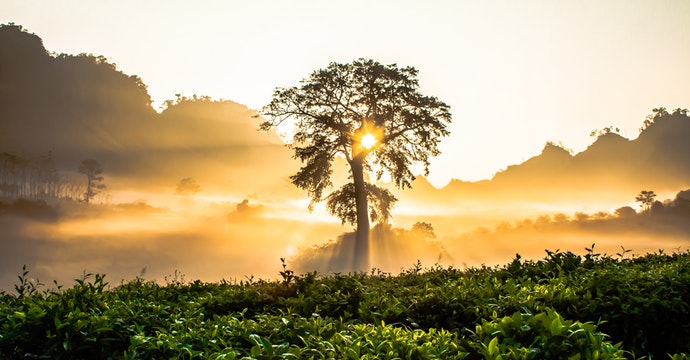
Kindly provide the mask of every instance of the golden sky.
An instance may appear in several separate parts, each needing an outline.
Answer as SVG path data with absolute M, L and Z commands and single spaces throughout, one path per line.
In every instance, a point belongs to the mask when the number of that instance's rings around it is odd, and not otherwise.
M 436 96 L 450 105 L 454 116 L 450 137 L 442 143 L 443 154 L 432 162 L 430 181 L 439 187 L 453 178 L 468 180 L 485 179 L 509 165 L 519 163 L 539 153 L 547 141 L 559 142 L 578 153 L 593 141 L 589 132 L 612 125 L 620 128 L 623 136 L 634 139 L 645 116 L 656 106 L 688 108 L 690 101 L 690 1 L 459 1 L 327 1 L 307 0 L 285 1 L 59 1 L 3 0 L 0 4 L 0 23 L 13 22 L 40 36 L 49 51 L 75 54 L 83 52 L 106 56 L 125 73 L 139 75 L 147 85 L 156 107 L 177 94 L 197 94 L 232 100 L 256 109 L 269 101 L 274 87 L 296 85 L 299 80 L 332 61 L 348 62 L 361 57 L 418 68 L 422 93 Z

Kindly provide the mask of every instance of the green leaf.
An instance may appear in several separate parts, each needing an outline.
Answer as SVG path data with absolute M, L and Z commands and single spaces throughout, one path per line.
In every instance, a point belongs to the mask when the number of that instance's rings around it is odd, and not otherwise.
M 560 316 L 556 316 L 552 321 L 550 327 L 550 331 L 552 336 L 556 336 L 561 334 L 563 327 L 564 327 L 560 319 Z
M 490 342 L 488 347 L 488 351 L 490 355 L 498 355 L 499 351 L 498 344 L 498 337 L 494 337 Z
M 522 323 L 522 314 L 519 312 L 515 312 L 512 317 L 513 325 L 514 326 L 516 326 Z

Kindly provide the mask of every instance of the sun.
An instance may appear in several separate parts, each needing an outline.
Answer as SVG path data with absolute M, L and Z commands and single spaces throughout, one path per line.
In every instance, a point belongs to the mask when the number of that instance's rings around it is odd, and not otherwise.
M 288 245 L 285 249 L 285 254 L 288 256 L 294 256 L 298 251 L 298 249 L 293 245 Z
M 371 148 L 372 147 L 376 144 L 378 140 L 377 139 L 373 134 L 369 133 L 362 137 L 360 142 L 361 146 L 367 149 Z

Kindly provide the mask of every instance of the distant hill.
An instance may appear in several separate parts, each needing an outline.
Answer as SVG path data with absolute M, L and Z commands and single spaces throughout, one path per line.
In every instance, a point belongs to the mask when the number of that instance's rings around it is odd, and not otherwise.
M 159 114 L 152 107 L 146 85 L 137 76 L 124 74 L 102 56 L 54 54 L 45 49 L 40 38 L 16 25 L 1 25 L 0 30 L 0 151 L 24 157 L 51 152 L 60 170 L 76 170 L 80 160 L 93 157 L 102 163 L 106 179 L 120 178 L 135 181 L 137 186 L 164 184 L 172 186 L 181 178 L 194 177 L 203 187 L 213 181 L 217 186 L 232 187 L 243 193 L 253 193 L 267 187 L 275 187 L 276 178 L 269 182 L 264 170 L 255 165 L 263 160 L 272 158 L 271 175 L 287 177 L 291 163 L 290 153 L 275 134 L 257 131 L 259 120 L 251 117 L 256 113 L 241 104 L 224 100 L 213 100 L 204 96 L 182 97 L 167 102 L 167 108 Z
M 0 151 L 25 156 L 52 152 L 57 166 L 63 170 L 74 170 L 84 158 L 95 158 L 102 163 L 106 178 L 118 177 L 135 181 L 137 186 L 163 184 L 174 185 L 180 178 L 193 177 L 203 186 L 213 182 L 215 186 L 236 189 L 247 194 L 272 188 L 277 192 L 301 194 L 286 180 L 299 166 L 275 134 L 257 131 L 259 120 L 252 118 L 255 112 L 233 101 L 215 100 L 203 96 L 183 97 L 167 102 L 167 108 L 159 114 L 152 107 L 146 86 L 137 76 L 124 74 L 102 56 L 54 54 L 45 49 L 40 38 L 16 25 L 1 25 L 0 30 Z M 644 129 L 636 139 L 630 140 L 610 131 L 602 132 L 587 149 L 575 155 L 553 143 L 547 143 L 541 154 L 497 173 L 492 179 L 475 182 L 455 180 L 439 190 L 420 177 L 409 191 L 395 191 L 401 202 L 432 202 L 453 207 L 468 207 L 471 202 L 498 203 L 509 201 L 554 202 L 580 202 L 601 201 L 620 204 L 631 200 L 642 189 L 673 193 L 690 187 L 690 121 L 687 111 L 658 109 L 644 124 Z
M 0 31 L 0 122 L 3 130 L 0 134 L 0 142 L 6 150 L 23 151 L 85 151 L 99 149 L 117 150 L 136 143 L 136 131 L 132 131 L 138 124 L 151 121 L 155 113 L 145 86 L 137 76 L 129 76 L 116 70 L 115 65 L 108 63 L 104 57 L 82 54 L 77 56 L 62 54 L 52 55 L 44 48 L 40 37 L 22 30 L 21 26 L 1 26 Z
M 602 134 L 585 150 L 572 156 L 568 151 L 553 144 L 547 144 L 541 154 L 521 164 L 512 166 L 494 176 L 493 182 L 505 186 L 513 183 L 563 188 L 577 189 L 584 186 L 589 189 L 606 188 L 629 185 L 634 187 L 653 188 L 675 191 L 690 184 L 690 120 L 686 112 L 679 110 L 669 113 L 664 110 L 656 113 L 647 127 L 642 131 L 637 139 L 629 140 L 611 132 Z
M 631 200 L 642 189 L 673 193 L 690 187 L 690 119 L 686 110 L 677 109 L 671 112 L 660 107 L 646 120 L 638 138 L 630 140 L 610 131 L 604 132 L 585 150 L 576 154 L 552 143 L 547 143 L 541 153 L 520 164 L 510 166 L 494 175 L 493 179 L 475 182 L 454 180 L 441 189 L 435 189 L 422 177 L 413 184 L 413 189 L 400 194 L 401 200 L 418 201 L 431 198 L 439 202 L 460 205 L 477 200 L 503 202 L 517 200 L 536 202 L 573 202 L 606 201 L 622 204 Z

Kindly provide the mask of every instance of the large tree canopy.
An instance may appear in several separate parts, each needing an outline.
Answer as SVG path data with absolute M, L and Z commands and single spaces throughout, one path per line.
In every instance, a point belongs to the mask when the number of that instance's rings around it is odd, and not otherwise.
M 386 173 L 398 188 L 409 188 L 415 178 L 414 169 L 422 169 L 427 176 L 430 157 L 438 155 L 440 138 L 449 134 L 445 126 L 451 122 L 450 107 L 435 97 L 422 95 L 418 90 L 417 70 L 412 67 L 401 68 L 394 64 L 384 65 L 373 60 L 360 59 L 348 64 L 331 63 L 325 69 L 317 70 L 295 87 L 275 89 L 271 102 L 260 112 L 268 119 L 259 126 L 265 130 L 284 125 L 293 132 L 292 141 L 288 146 L 294 150 L 294 156 L 304 164 L 291 179 L 294 185 L 307 191 L 311 198 L 310 208 L 316 202 L 326 200 L 329 211 L 344 222 L 357 223 L 357 243 L 368 246 L 369 213 L 374 220 L 386 220 L 396 198 L 387 190 L 366 182 L 365 172 L 375 176 L 378 181 Z M 352 181 L 328 196 L 323 194 L 334 185 L 331 179 L 333 160 L 339 156 L 345 158 L 350 166 Z

